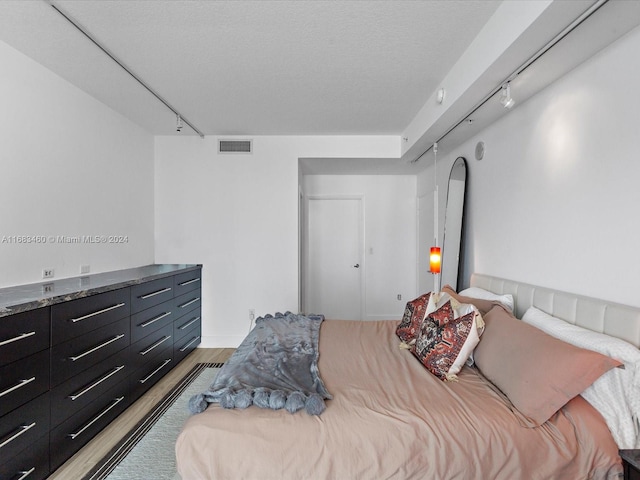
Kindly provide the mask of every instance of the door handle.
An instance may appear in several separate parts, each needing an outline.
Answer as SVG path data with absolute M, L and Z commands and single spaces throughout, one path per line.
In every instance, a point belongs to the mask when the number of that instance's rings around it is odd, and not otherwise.
M 353 268 L 358 268 L 361 266 L 359 264 L 355 264 L 354 266 L 353 264 Z

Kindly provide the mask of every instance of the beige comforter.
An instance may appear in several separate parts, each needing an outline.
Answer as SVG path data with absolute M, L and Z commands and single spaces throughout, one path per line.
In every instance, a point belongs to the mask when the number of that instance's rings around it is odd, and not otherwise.
M 178 470 L 183 480 L 226 479 L 427 479 L 566 479 L 617 478 L 622 469 L 616 446 L 602 417 L 582 397 L 577 397 L 540 428 L 523 428 L 509 402 L 472 368 L 464 367 L 457 382 L 443 382 L 431 374 L 407 351 L 398 348 L 399 341 L 394 333 L 397 321 L 358 322 L 328 320 L 321 327 L 319 369 L 327 388 L 334 396 L 321 416 L 260 409 L 254 406 L 244 410 L 225 410 L 216 405 L 188 419 L 176 443 Z

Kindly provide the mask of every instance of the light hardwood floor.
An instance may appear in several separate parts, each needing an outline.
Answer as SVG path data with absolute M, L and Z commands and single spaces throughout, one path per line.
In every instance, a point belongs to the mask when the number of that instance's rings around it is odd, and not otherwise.
M 141 420 L 197 363 L 213 363 L 226 361 L 234 351 L 234 349 L 213 349 L 197 348 L 190 354 L 155 385 L 77 453 L 50 476 L 49 479 L 58 480 L 80 479 L 90 471 L 120 440 L 127 432 Z

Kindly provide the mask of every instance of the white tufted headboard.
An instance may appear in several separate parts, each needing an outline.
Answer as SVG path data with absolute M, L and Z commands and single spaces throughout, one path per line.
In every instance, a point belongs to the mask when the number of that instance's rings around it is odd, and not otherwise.
M 499 294 L 512 294 L 515 302 L 516 317 L 521 318 L 529 307 L 533 306 L 549 314 L 581 327 L 625 340 L 640 348 L 640 308 L 636 308 L 593 298 L 578 295 L 491 276 L 473 273 L 470 281 L 471 287 L 478 287 Z

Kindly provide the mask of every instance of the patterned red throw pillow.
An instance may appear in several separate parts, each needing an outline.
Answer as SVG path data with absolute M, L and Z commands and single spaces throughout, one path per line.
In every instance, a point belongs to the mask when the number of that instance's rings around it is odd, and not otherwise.
M 425 316 L 431 293 L 431 291 L 407 303 L 405 309 L 402 320 L 398 325 L 396 329 L 397 336 L 404 342 L 408 344 L 415 340 L 423 320 Z
M 441 299 L 446 301 L 440 307 L 426 316 L 419 330 L 412 352 L 428 370 L 442 380 L 455 380 L 458 373 L 473 351 L 479 340 L 478 324 L 484 325 L 477 309 L 472 305 L 456 303 L 455 309 L 450 299 L 445 293 Z

